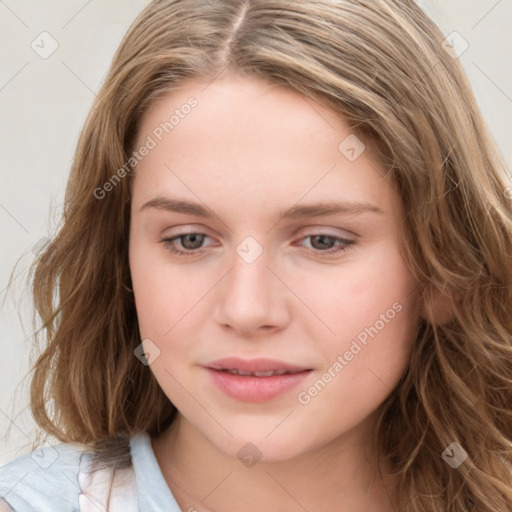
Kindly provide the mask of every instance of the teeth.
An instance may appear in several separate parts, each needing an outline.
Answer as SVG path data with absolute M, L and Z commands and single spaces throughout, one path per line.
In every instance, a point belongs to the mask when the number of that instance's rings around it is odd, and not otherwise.
M 272 370 L 264 372 L 246 372 L 241 370 L 233 369 L 225 369 L 226 373 L 234 374 L 242 376 L 246 376 L 267 377 L 277 375 L 282 375 L 289 372 L 285 370 Z
M 274 375 L 276 375 L 279 373 L 272 371 L 268 371 L 266 372 L 254 372 L 254 374 L 258 377 L 266 377 Z
M 231 371 L 234 372 L 236 374 L 243 376 L 247 376 L 252 375 L 251 372 L 247 372 L 235 369 Z

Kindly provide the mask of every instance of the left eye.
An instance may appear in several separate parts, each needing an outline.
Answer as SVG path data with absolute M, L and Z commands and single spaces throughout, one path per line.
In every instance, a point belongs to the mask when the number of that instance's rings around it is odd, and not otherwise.
M 209 238 L 206 234 L 200 233 L 188 233 L 161 240 L 167 250 L 174 254 L 182 256 L 192 256 L 198 253 L 198 249 L 201 249 L 205 238 Z M 333 254 L 347 250 L 356 241 L 325 234 L 306 235 L 302 240 L 311 239 L 311 245 L 310 250 L 317 255 L 326 255 Z M 176 247 L 175 244 L 178 240 L 181 246 L 184 250 Z
M 334 254 L 343 251 L 345 251 L 356 241 L 330 235 L 322 234 L 316 234 L 314 235 L 308 235 L 303 239 L 311 239 L 312 250 L 317 254 L 324 255 Z M 332 246 L 332 242 L 339 242 L 339 245 Z M 320 247 L 314 247 L 315 245 Z M 324 247 L 327 245 L 328 247 Z

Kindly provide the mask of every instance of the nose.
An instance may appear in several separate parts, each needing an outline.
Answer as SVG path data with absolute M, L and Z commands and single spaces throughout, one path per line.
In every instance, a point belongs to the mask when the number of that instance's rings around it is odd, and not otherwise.
M 239 336 L 248 337 L 273 332 L 282 328 L 289 322 L 289 309 L 287 289 L 283 283 L 286 279 L 276 277 L 275 265 L 265 251 L 255 261 L 249 262 L 235 252 L 232 267 L 217 288 L 215 320 L 224 328 L 236 332 Z

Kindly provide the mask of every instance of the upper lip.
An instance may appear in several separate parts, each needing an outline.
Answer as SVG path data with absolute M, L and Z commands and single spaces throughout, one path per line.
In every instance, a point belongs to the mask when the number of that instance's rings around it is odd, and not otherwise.
M 278 371 L 282 371 L 297 372 L 312 369 L 309 368 L 274 359 L 262 358 L 247 360 L 236 357 L 230 357 L 213 361 L 204 365 L 206 367 L 217 370 L 234 369 L 246 372 L 266 372 L 275 370 Z

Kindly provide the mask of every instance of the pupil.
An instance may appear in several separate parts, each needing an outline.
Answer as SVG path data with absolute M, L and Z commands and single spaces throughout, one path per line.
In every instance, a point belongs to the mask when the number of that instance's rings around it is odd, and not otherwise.
M 193 249 L 198 248 L 200 247 L 204 238 L 204 235 L 196 234 L 187 234 L 182 237 L 182 244 L 185 248 L 189 249 Z M 187 236 L 191 241 L 193 243 L 189 244 L 187 243 Z
M 315 246 L 314 240 L 320 240 L 320 245 L 324 247 L 319 247 L 319 249 L 331 248 L 331 244 L 327 243 L 327 244 L 323 241 L 326 239 L 330 239 L 331 241 L 333 240 L 332 237 L 324 235 L 316 235 L 312 237 L 312 245 Z

